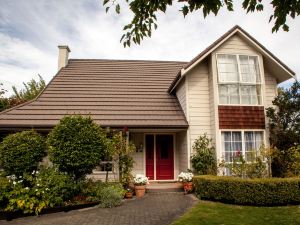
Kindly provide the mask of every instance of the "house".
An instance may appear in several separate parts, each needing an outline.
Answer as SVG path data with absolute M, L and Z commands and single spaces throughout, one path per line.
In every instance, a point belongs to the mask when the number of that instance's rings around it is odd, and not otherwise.
M 265 109 L 272 105 L 272 101 L 276 95 L 278 84 L 294 77 L 295 73 L 239 26 L 235 26 L 197 56 L 189 62 L 161 61 L 127 60 L 75 59 L 68 59 L 70 49 L 66 46 L 59 46 L 59 70 L 42 93 L 34 100 L 8 110 L 0 114 L 0 127 L 1 133 L 33 128 L 40 132 L 48 132 L 65 114 L 75 114 L 92 115 L 93 119 L 102 126 L 117 129 L 128 128 L 131 141 L 137 146 L 137 150 L 133 155 L 135 162 L 133 173 L 145 174 L 152 180 L 175 180 L 179 172 L 184 171 L 191 167 L 190 160 L 194 140 L 200 135 L 206 133 L 211 137 L 216 148 L 216 155 L 218 160 L 224 159 L 229 163 L 236 151 L 240 151 L 247 157 L 250 150 L 259 148 L 261 144 L 268 145 L 268 137 L 267 120 L 265 116 Z M 99 168 L 93 175 L 100 177 L 104 176 L 103 169 Z M 112 179 L 118 175 L 113 168 L 110 174 Z

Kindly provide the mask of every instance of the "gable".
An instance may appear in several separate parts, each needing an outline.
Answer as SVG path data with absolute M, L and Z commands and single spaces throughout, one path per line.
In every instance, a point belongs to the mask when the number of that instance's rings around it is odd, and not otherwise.
M 276 79 L 278 83 L 282 82 L 294 77 L 295 73 L 288 67 L 248 33 L 238 26 L 235 26 L 219 38 L 188 63 L 184 66 L 173 81 L 168 90 L 171 94 L 175 90 L 177 85 L 181 82 L 183 77 L 187 75 L 193 68 L 211 55 L 215 51 L 219 49 L 229 52 L 234 52 L 241 51 L 239 52 L 261 53 L 263 61 L 263 66 L 268 68 Z
M 261 55 L 259 51 L 258 51 L 246 41 L 238 34 L 235 34 L 232 36 L 216 49 L 213 53 L 217 53 L 236 54 L 255 55 Z

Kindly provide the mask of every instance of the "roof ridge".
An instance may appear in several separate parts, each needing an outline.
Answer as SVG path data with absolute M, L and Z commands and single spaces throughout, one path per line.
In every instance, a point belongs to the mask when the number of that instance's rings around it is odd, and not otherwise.
M 71 61 L 117 61 L 134 62 L 164 62 L 183 63 L 187 63 L 190 61 L 182 61 L 166 60 L 147 60 L 131 59 L 99 59 L 95 58 L 85 59 L 76 58 L 72 58 L 68 60 Z

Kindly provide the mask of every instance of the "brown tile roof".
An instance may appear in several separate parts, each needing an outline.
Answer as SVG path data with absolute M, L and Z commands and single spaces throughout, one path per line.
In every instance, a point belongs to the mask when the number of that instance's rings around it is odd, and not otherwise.
M 63 68 L 51 81 L 42 94 L 35 100 L 30 102 L 6 111 L 0 114 L 0 128 L 17 128 L 26 127 L 45 128 L 54 126 L 66 114 L 75 114 L 91 115 L 97 123 L 103 126 L 118 127 L 133 127 L 154 128 L 158 127 L 169 128 L 176 128 L 187 127 L 188 125 L 183 112 L 175 96 L 171 95 L 167 92 L 168 88 L 178 72 L 187 62 L 155 61 L 123 60 L 92 60 L 70 59 L 67 67 Z

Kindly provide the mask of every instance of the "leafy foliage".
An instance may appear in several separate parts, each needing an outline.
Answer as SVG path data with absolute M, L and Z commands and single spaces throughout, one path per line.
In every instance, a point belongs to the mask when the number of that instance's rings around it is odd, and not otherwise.
M 132 174 L 131 174 L 133 167 L 134 161 L 131 155 L 135 150 L 135 146 L 131 143 L 129 141 L 128 133 L 123 131 L 124 132 L 115 132 L 112 137 L 111 142 L 111 154 L 112 158 L 118 161 L 119 167 L 119 178 L 121 183 L 125 186 L 129 184 L 129 183 L 132 179 Z
M 91 117 L 84 117 L 80 115 L 75 115 L 73 116 L 66 116 L 60 120 L 60 123 L 55 126 L 48 136 L 47 142 L 49 146 L 49 153 L 51 161 L 58 166 L 59 170 L 67 173 L 76 180 L 83 178 L 87 174 L 91 173 L 95 166 L 99 164 L 105 153 L 107 148 L 106 135 L 98 125 L 94 123 Z
M 90 196 L 88 198 L 89 201 L 100 201 L 99 206 L 105 208 L 109 208 L 114 207 L 120 205 L 122 200 L 124 197 L 126 191 L 125 191 L 120 183 L 104 183 L 100 181 L 92 182 L 94 181 L 89 180 L 86 186 L 83 191 L 85 191 L 82 193 L 86 196 Z
M 8 204 L 8 196 L 10 192 L 12 189 L 11 183 L 10 183 L 8 178 L 2 174 L 0 174 L 0 206 L 4 207 L 5 206 Z M 3 211 L 3 208 L 0 207 L 0 212 Z
M 232 176 L 243 178 L 258 178 L 269 177 L 272 175 L 268 174 L 268 165 L 263 154 L 260 153 L 260 151 L 252 151 L 251 153 L 251 157 L 250 158 L 250 152 L 248 156 L 251 160 L 246 161 L 243 155 L 240 153 L 233 157 L 233 162 L 231 163 L 227 163 L 223 161 L 218 165 L 222 168 L 226 167 L 230 171 Z
M 300 84 L 297 80 L 291 87 L 292 88 L 286 90 L 280 89 L 278 95 L 273 102 L 274 107 L 267 108 L 267 115 L 269 118 L 270 138 L 270 142 L 273 147 L 277 149 L 277 154 L 273 157 L 272 170 L 273 176 L 278 176 L 282 177 L 287 175 L 289 172 L 287 163 L 288 163 L 287 159 L 292 158 L 289 156 L 290 152 L 289 149 L 295 146 L 300 144 Z
M 12 87 L 14 92 L 14 97 L 20 101 L 21 102 L 25 102 L 33 99 L 39 95 L 42 90 L 44 90 L 45 86 L 46 86 L 45 81 L 39 74 L 39 81 L 36 81 L 33 79 L 28 82 L 27 83 L 23 82 L 24 88 L 19 91 L 17 89 L 15 86 Z
M 23 175 L 23 173 L 31 173 L 32 171 L 37 169 L 38 164 L 43 158 L 45 154 L 46 146 L 44 138 L 39 134 L 33 130 L 28 130 L 30 131 L 25 131 L 9 135 L 4 138 L 2 143 L 0 146 L 0 163 L 7 174 Z
M 6 188 L 6 192 L 2 195 L 8 200 L 0 207 L 3 207 L 5 211 L 16 211 L 20 210 L 24 213 L 34 213 L 38 214 L 45 208 L 52 207 L 63 204 L 63 201 L 71 197 L 72 193 L 73 186 L 72 181 L 68 175 L 59 172 L 54 168 L 41 168 L 40 172 L 34 171 L 30 174 L 26 174 L 23 176 L 11 176 L 7 179 L 9 182 L 9 188 Z
M 34 187 L 33 188 L 37 189 L 42 192 L 44 200 L 46 198 L 48 202 L 50 207 L 52 207 L 58 205 L 62 205 L 64 201 L 73 197 L 77 190 L 75 189 L 76 185 L 73 183 L 71 178 L 65 173 L 59 172 L 57 168 L 55 167 L 43 167 L 38 171 L 37 171 L 33 174 L 35 179 L 33 179 L 33 183 Z
M 213 175 L 217 173 L 217 166 L 215 156 L 215 149 L 211 144 L 212 140 L 207 137 L 207 133 L 203 135 L 198 137 L 195 141 L 193 145 L 193 149 L 194 153 L 191 157 L 191 160 L 192 166 L 195 171 L 195 173 L 202 175 L 208 174 L 212 174 Z
M 33 79 L 27 83 L 23 83 L 24 87 L 25 88 L 18 91 L 15 86 L 12 86 L 14 93 L 11 97 L 7 97 L 2 96 L 8 91 L 4 90 L 4 88 L 0 87 L 0 111 L 7 109 L 26 102 L 35 98 L 43 91 L 46 85 L 44 80 L 39 74 L 39 81 L 37 81 Z M 3 86 L 2 82 L 1 84 L 0 82 L 0 86 Z
M 166 13 L 167 8 L 171 6 L 174 2 L 178 2 L 182 4 L 180 12 L 181 11 L 184 17 L 190 13 L 202 10 L 204 18 L 211 13 L 217 15 L 220 9 L 224 7 L 229 11 L 234 11 L 233 0 L 208 0 L 204 1 L 190 0 L 176 0 L 178 1 L 168 0 L 155 1 L 151 0 L 125 0 L 134 16 L 130 23 L 124 26 L 124 33 L 121 39 L 123 43 L 124 47 L 130 47 L 132 40 L 135 44 L 139 44 L 146 37 L 151 37 L 153 29 L 157 29 L 157 14 L 160 12 Z M 274 25 L 271 32 L 277 32 L 281 27 L 286 31 L 289 30 L 286 20 L 289 15 L 293 19 L 300 14 L 300 0 L 285 1 L 275 0 L 270 2 L 274 10 L 274 11 L 270 18 L 269 22 L 274 21 Z M 247 12 L 263 11 L 264 5 L 261 0 L 243 0 L 242 6 Z M 115 7 L 116 13 L 120 14 L 120 5 L 117 0 L 103 0 L 103 4 L 106 8 L 106 13 L 111 7 Z
M 9 104 L 8 98 L 4 97 L 4 94 L 8 91 L 3 88 L 3 83 L 0 83 L 0 112 L 8 108 Z
M 194 178 L 195 192 L 200 199 L 207 199 L 236 204 L 249 205 L 284 205 L 294 203 L 300 203 L 300 191 L 299 187 L 300 183 L 300 178 L 272 178 L 250 179 L 243 179 L 234 177 L 216 176 L 199 176 Z

